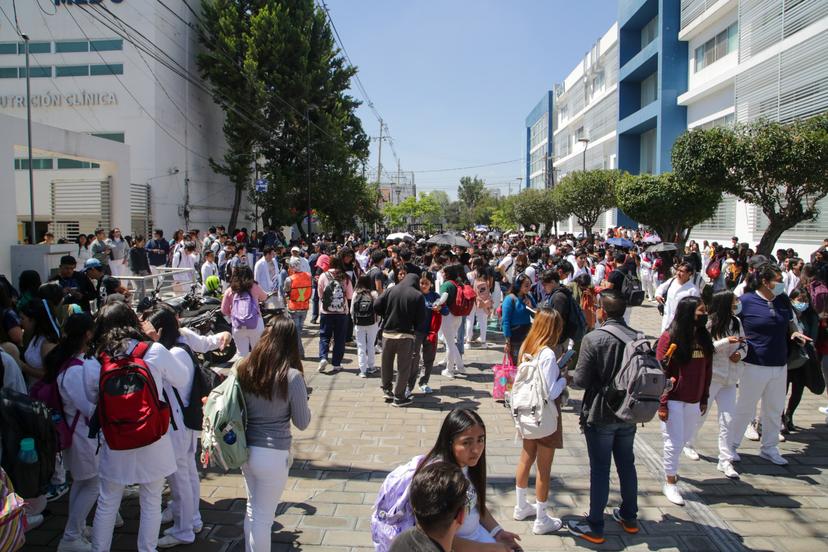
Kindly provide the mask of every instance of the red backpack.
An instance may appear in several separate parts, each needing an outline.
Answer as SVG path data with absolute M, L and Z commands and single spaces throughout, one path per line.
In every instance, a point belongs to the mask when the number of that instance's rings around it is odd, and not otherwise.
M 713 259 L 707 267 L 706 272 L 707 276 L 712 280 L 716 280 L 721 276 L 722 260 L 719 256 L 718 258 Z
M 461 317 L 470 314 L 475 303 L 476 295 L 473 287 L 469 284 L 461 284 L 455 281 L 452 281 L 456 288 L 456 295 L 455 302 L 449 305 L 449 310 L 452 315 Z
M 58 442 L 59 450 L 65 450 L 71 447 L 73 435 L 81 414 L 77 411 L 71 423 L 67 423 L 64 412 L 63 402 L 60 393 L 57 378 L 69 367 L 83 364 L 80 360 L 73 358 L 64 363 L 61 367 L 55 380 L 48 383 L 40 380 L 33 385 L 29 391 L 29 395 L 32 399 L 44 403 L 49 409 L 51 413 L 51 418 L 55 426 L 58 436 Z
M 112 357 L 104 353 L 100 354 L 102 363 L 97 411 L 99 424 L 110 450 L 128 450 L 140 448 L 156 442 L 167 433 L 171 417 L 171 411 L 168 404 L 160 400 L 155 380 L 143 358 L 149 347 L 146 342 L 139 342 L 131 352 Z
M 812 307 L 818 315 L 828 311 L 828 287 L 825 283 L 818 279 L 814 279 L 810 283 L 808 287 Z

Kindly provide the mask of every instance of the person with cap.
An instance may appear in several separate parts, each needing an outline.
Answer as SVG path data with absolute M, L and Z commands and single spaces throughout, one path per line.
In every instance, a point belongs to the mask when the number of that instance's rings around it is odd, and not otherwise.
M 303 272 L 311 273 L 311 269 L 310 264 L 306 258 L 302 254 L 302 250 L 297 246 L 293 246 L 290 251 L 291 257 L 294 258 L 298 258 L 300 263 L 299 270 Z
M 284 280 L 283 292 L 286 299 L 289 317 L 293 320 L 297 333 L 300 356 L 304 359 L 305 353 L 301 338 L 303 328 L 310 305 L 310 301 L 312 294 L 312 281 L 310 273 L 301 269 L 300 257 L 290 257 L 287 262 L 288 268 L 288 277 Z
M 84 311 L 90 311 L 90 301 L 97 298 L 96 290 L 86 273 L 86 266 L 84 266 L 84 273 L 76 270 L 77 264 L 76 259 L 70 255 L 61 256 L 58 273 L 49 280 L 57 283 L 63 288 L 64 296 L 69 295 L 73 296 L 74 302 L 81 306 Z M 97 264 L 100 268 L 100 264 L 96 259 L 90 258 L 87 263 Z

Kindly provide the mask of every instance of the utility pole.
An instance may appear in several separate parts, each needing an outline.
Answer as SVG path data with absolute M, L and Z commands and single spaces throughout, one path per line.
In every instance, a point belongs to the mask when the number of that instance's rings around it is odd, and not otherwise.
M 33 168 L 32 147 L 32 129 L 31 106 L 30 81 L 30 37 L 26 34 L 21 34 L 25 45 L 26 86 L 27 123 L 28 156 L 29 190 L 30 194 L 30 230 L 29 237 L 31 246 L 36 244 L 35 218 L 34 203 Z
M 310 105 L 306 105 L 306 126 L 307 170 L 307 228 L 308 242 L 309 244 L 311 239 L 312 221 L 311 196 L 311 155 L 310 144 L 311 146 L 310 137 L 310 124 L 309 117 Z
M 184 173 L 185 195 L 185 200 L 183 212 L 184 215 L 185 229 L 189 230 L 190 208 L 189 171 L 189 159 L 188 130 L 189 122 L 186 115 L 189 114 L 189 80 L 185 80 L 185 112 L 183 124 L 184 124 L 184 164 L 185 168 Z M 185 58 L 187 61 L 187 70 L 189 71 L 190 60 L 189 53 L 189 33 L 185 37 Z
M 401 160 L 397 159 L 398 168 L 397 175 L 397 187 L 398 191 L 397 194 L 398 198 L 398 202 L 396 203 L 399 203 L 399 197 L 401 190 L 401 172 L 400 161 Z
M 382 169 L 381 158 L 383 135 L 383 121 L 380 117 L 380 131 L 378 145 L 378 158 L 377 179 L 377 183 L 378 191 L 381 183 L 381 175 Z

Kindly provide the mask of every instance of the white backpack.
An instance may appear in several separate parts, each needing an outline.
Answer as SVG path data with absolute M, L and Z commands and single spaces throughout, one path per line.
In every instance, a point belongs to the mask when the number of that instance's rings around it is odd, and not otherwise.
M 551 435 L 557 430 L 558 422 L 558 413 L 554 402 L 549 400 L 548 396 L 549 390 L 544 374 L 539 365 L 540 352 L 535 357 L 525 354 L 515 376 L 511 392 L 507 399 L 507 404 L 514 421 L 518 434 L 524 439 L 538 439 Z

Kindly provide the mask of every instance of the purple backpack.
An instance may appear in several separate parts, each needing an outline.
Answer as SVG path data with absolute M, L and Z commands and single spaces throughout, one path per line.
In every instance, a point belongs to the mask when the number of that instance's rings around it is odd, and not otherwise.
M 257 327 L 260 315 L 258 305 L 251 293 L 247 292 L 239 293 L 234 296 L 231 311 L 232 329 L 254 329 Z
M 380 488 L 371 517 L 371 533 L 376 552 L 388 552 L 395 537 L 415 524 L 415 520 L 409 499 L 409 492 L 414 473 L 425 456 L 421 455 L 413 458 L 407 463 L 394 469 L 385 479 Z
M 67 422 L 57 379 L 47 384 L 42 379 L 33 384 L 29 392 L 30 398 L 43 403 L 50 409 L 52 418 L 58 437 L 59 450 L 65 450 L 71 447 L 74 432 L 80 417 L 80 411 L 77 411 L 71 423 Z M 84 365 L 79 359 L 71 358 L 59 369 L 58 376 L 71 366 Z

